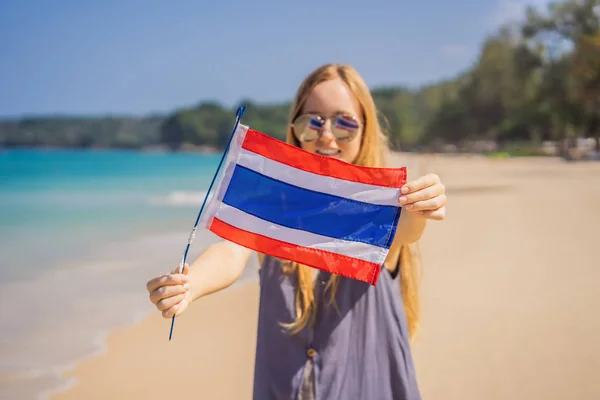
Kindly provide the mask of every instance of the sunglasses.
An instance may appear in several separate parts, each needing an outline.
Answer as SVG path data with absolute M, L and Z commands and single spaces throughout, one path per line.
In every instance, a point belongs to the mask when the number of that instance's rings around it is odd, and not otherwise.
M 330 120 L 330 129 L 336 140 L 347 141 L 351 141 L 357 134 L 362 125 L 353 115 L 343 113 L 339 113 L 331 117 L 325 118 L 316 114 L 303 114 L 296 118 L 291 125 L 293 133 L 298 140 L 302 142 L 311 142 L 317 139 L 322 135 L 324 126 L 326 121 Z

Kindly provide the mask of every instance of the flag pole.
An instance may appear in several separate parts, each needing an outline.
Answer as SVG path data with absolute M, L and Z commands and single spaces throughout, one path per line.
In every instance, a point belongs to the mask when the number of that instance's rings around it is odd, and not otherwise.
M 230 146 L 233 137 L 247 106 L 240 106 L 237 110 L 235 124 L 231 133 L 227 144 L 212 180 L 202 205 L 199 211 L 193 228 L 189 236 L 187 245 L 179 266 L 179 273 L 182 273 L 187 257 L 189 249 L 193 241 L 201 215 L 217 175 L 221 167 Z M 169 340 L 171 342 L 175 318 L 173 314 L 169 336 Z

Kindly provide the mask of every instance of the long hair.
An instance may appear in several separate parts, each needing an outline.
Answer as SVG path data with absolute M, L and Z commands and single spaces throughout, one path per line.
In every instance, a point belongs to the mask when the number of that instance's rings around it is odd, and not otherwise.
M 337 64 L 327 64 L 318 68 L 306 77 L 298 89 L 290 109 L 286 141 L 300 148 L 300 143 L 293 134 L 291 128 L 291 122 L 301 113 L 306 100 L 315 86 L 322 82 L 333 79 L 341 79 L 356 98 L 360 105 L 364 125 L 360 149 L 354 164 L 362 166 L 383 167 L 387 166 L 388 141 L 382 130 L 377 117 L 377 110 L 372 96 L 365 82 L 356 70 L 350 66 Z M 417 245 L 403 245 L 400 250 L 391 255 L 395 266 L 400 260 L 400 271 L 401 289 L 408 326 L 409 335 L 412 341 L 417 330 L 419 318 L 418 287 L 420 256 Z M 281 264 L 285 274 L 297 273 L 297 285 L 295 302 L 296 314 L 296 320 L 283 326 L 288 328 L 292 333 L 296 333 L 312 322 L 311 318 L 316 314 L 317 305 L 315 301 L 311 268 L 294 262 L 285 261 Z M 332 275 L 324 289 L 330 291 L 329 305 L 336 304 L 334 300 L 338 281 L 338 275 Z

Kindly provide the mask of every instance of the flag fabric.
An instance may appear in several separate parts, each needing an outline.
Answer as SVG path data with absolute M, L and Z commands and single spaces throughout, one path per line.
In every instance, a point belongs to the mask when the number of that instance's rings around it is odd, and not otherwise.
M 398 201 L 400 189 L 406 182 L 406 168 L 378 168 L 357 166 L 340 160 L 311 153 L 238 123 L 231 141 L 229 151 L 214 193 L 201 220 L 201 224 L 220 237 L 256 251 L 279 258 L 294 261 L 311 267 L 376 285 L 384 261 L 394 238 L 401 211 Z

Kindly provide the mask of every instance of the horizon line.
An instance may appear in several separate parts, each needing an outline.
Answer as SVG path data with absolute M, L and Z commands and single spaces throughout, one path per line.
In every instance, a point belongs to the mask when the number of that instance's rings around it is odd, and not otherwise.
M 230 104 L 221 100 L 208 98 L 202 99 L 192 104 L 175 106 L 168 110 L 160 111 L 156 110 L 143 113 L 122 113 L 118 112 L 78 113 L 59 112 L 25 113 L 14 115 L 10 115 L 0 114 L 0 122 L 42 119 L 108 119 L 112 118 L 119 119 L 141 119 L 164 118 L 182 110 L 194 109 L 203 104 L 214 104 L 224 109 L 236 110 L 243 103 L 264 107 L 283 106 L 291 103 L 292 99 L 288 99 L 263 101 L 254 100 L 250 96 L 246 96 L 235 102 Z M 386 90 L 404 90 L 414 94 L 427 88 L 438 85 L 457 80 L 462 76 L 468 72 L 470 68 L 469 68 L 454 75 L 423 83 L 413 86 L 398 83 L 380 84 L 370 87 L 370 91 L 373 93 Z

